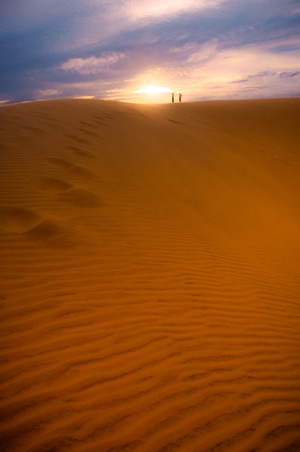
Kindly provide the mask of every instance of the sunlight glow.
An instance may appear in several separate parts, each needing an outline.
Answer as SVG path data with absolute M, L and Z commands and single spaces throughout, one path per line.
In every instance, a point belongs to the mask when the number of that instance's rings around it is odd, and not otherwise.
M 72 98 L 77 99 L 93 99 L 96 97 L 92 95 L 83 95 L 81 96 L 75 96 Z
M 132 0 L 126 3 L 125 10 L 130 20 L 140 20 L 145 18 L 149 18 L 158 17 L 166 15 L 173 15 L 180 12 L 191 10 L 198 10 L 205 9 L 216 6 L 225 0 L 185 0 L 184 2 L 181 0 L 166 0 L 163 2 L 160 0 Z
M 144 87 L 134 92 L 137 94 L 158 94 L 167 93 L 171 92 L 171 90 L 165 87 L 162 87 L 153 85 L 149 85 L 149 86 Z

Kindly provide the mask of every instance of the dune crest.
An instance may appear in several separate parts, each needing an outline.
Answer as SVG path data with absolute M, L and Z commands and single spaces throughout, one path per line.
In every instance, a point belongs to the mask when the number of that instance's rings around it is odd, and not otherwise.
M 275 452 L 300 450 L 300 229 L 299 186 L 300 174 L 299 143 L 300 99 L 208 102 L 168 105 L 137 105 L 103 101 L 78 99 L 37 102 L 1 107 L 0 200 L 1 416 L 0 447 L 4 452 L 79 451 L 254 451 Z

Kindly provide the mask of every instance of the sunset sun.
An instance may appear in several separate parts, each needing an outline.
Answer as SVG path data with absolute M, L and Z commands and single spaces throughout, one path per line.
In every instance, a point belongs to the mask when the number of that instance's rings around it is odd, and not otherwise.
M 134 91 L 135 99 L 136 102 L 147 103 L 155 103 L 168 102 L 171 91 L 168 87 L 159 85 L 145 85 L 140 88 Z
M 155 95 L 157 94 L 168 93 L 172 91 L 168 88 L 160 86 L 153 85 L 149 85 L 144 87 L 139 89 L 140 90 L 135 91 L 135 93 L 140 94 L 151 94 Z

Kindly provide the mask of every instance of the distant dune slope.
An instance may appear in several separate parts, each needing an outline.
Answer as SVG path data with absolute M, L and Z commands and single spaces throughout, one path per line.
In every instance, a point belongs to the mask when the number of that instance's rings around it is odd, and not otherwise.
M 300 99 L 212 102 L 160 105 L 138 105 L 92 100 L 44 101 L 0 107 L 0 258 L 1 366 L 0 384 L 1 402 L 0 447 L 4 452 L 101 451 L 215 451 L 300 451 L 300 229 Z

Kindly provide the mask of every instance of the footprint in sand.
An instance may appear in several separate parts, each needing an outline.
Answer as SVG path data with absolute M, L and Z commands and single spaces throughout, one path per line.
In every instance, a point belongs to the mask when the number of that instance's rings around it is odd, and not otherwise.
M 14 207 L 0 207 L 0 229 L 2 232 L 15 233 L 23 233 L 28 231 L 40 223 L 41 219 L 40 216 L 33 212 L 22 208 Z
M 52 165 L 60 169 L 61 169 L 65 170 L 74 175 L 89 179 L 90 179 L 96 175 L 90 170 L 86 168 L 79 165 L 75 165 L 72 163 L 66 160 L 57 158 L 50 158 L 48 159 L 47 159 Z
M 99 138 L 99 134 L 96 133 L 85 128 L 78 128 L 78 132 L 79 131 L 85 135 L 89 137 L 92 137 Z
M 39 177 L 32 180 L 34 184 L 39 190 L 55 195 L 58 195 L 57 199 L 60 201 L 67 202 L 73 206 L 82 207 L 96 207 L 104 205 L 98 196 L 84 189 L 76 187 L 59 179 L 54 178 L 50 177 Z
M 79 148 L 75 146 L 70 146 L 72 145 L 66 147 L 72 151 L 74 155 L 77 155 L 83 157 L 91 158 L 95 158 L 95 156 L 90 152 Z
M 71 139 L 75 141 L 77 143 L 86 144 L 84 145 L 89 145 L 90 143 L 89 141 L 84 138 L 79 138 L 78 136 L 72 135 L 65 135 L 66 137 Z
M 81 207 L 85 208 L 96 207 L 102 206 L 103 204 L 100 198 L 96 195 L 84 189 L 78 188 L 73 188 L 69 190 L 59 194 L 58 198 L 62 201 L 67 202 L 72 205 L 76 207 Z
M 73 166 L 74 165 L 70 162 L 66 160 L 57 158 L 48 158 L 47 161 L 48 161 L 54 166 L 58 168 L 60 168 L 66 170 L 71 169 Z
M 55 194 L 63 192 L 71 188 L 73 186 L 72 185 L 62 180 L 56 178 L 50 177 L 37 177 L 32 180 L 32 181 L 36 188 L 37 188 L 42 191 Z
M 93 158 L 95 158 L 94 155 L 87 151 L 78 149 L 79 150 L 73 150 L 73 153 L 76 155 L 78 155 L 82 157 Z
M 94 123 L 96 126 L 97 127 L 101 126 L 102 127 L 104 126 L 109 127 L 109 123 L 108 125 L 106 118 L 105 120 L 104 116 L 96 116 L 92 117 L 94 118 Z
M 75 239 L 74 234 L 65 229 L 49 219 L 45 219 L 30 210 L 14 207 L 4 207 L 0 206 L 0 232 L 22 234 L 30 240 L 44 246 L 55 248 L 66 249 L 73 246 L 78 242 Z
M 30 132 L 37 133 L 43 133 L 43 130 L 41 128 L 30 126 L 23 126 L 23 129 Z
M 30 240 L 37 243 L 50 248 L 68 249 L 76 245 L 78 241 L 74 235 L 74 234 L 54 222 L 50 220 L 46 219 L 39 224 L 32 228 L 26 232 L 26 237 Z

